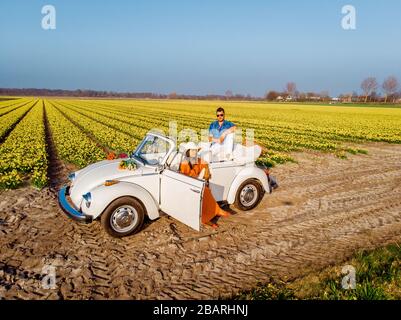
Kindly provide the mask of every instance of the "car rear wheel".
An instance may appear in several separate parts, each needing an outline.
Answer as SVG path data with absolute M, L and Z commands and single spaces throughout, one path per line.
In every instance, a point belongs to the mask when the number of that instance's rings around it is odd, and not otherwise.
M 263 197 L 264 193 L 263 187 L 260 182 L 254 179 L 248 179 L 240 185 L 237 191 L 235 202 L 234 204 L 236 208 L 243 211 L 247 211 L 253 209 L 259 204 Z
M 101 223 L 105 229 L 111 236 L 120 238 L 136 233 L 141 230 L 143 223 L 145 215 L 145 210 L 142 205 L 137 199 L 130 197 L 123 197 L 118 199 L 117 199 L 110 204 L 102 215 L 101 218 Z

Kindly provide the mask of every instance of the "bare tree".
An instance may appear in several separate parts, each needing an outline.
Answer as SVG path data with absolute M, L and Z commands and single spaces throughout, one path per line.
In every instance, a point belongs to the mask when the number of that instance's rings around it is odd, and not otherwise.
M 171 92 L 168 96 L 169 99 L 177 99 L 178 96 L 176 92 Z
M 375 77 L 369 77 L 362 81 L 361 86 L 362 89 L 365 97 L 365 103 L 366 103 L 370 94 L 377 89 L 378 85 L 378 84 Z
M 323 101 L 327 101 L 330 100 L 330 95 L 328 91 L 326 90 L 325 90 L 321 92 L 320 95 L 320 96 Z
M 227 99 L 227 100 L 231 99 L 234 95 L 232 91 L 231 90 L 227 90 L 225 93 L 225 95 Z
M 285 89 L 288 94 L 289 95 L 293 97 L 294 97 L 295 94 L 297 89 L 296 87 L 296 83 L 294 82 L 288 82 L 286 85 L 286 89 Z
M 397 92 L 399 85 L 397 78 L 393 76 L 391 76 L 386 79 L 385 80 L 382 85 L 383 90 L 385 93 L 385 103 L 387 103 L 388 97 L 391 96 L 392 96 Z

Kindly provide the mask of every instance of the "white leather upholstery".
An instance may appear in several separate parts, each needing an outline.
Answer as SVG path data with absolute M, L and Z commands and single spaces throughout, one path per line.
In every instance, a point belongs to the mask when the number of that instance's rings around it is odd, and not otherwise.
M 169 168 L 174 171 L 178 172 L 180 167 L 180 164 L 183 158 L 183 154 L 182 152 L 179 152 L 175 153 L 174 157 L 170 163 Z

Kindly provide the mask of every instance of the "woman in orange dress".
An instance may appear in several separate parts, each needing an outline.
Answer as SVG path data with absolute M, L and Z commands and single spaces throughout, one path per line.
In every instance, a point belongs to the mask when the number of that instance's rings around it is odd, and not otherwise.
M 194 143 L 188 143 L 186 146 L 186 152 L 185 154 L 186 158 L 181 162 L 180 167 L 180 172 L 186 175 L 196 178 L 205 179 L 207 182 L 210 178 L 210 171 L 207 163 L 201 159 L 197 157 L 197 153 L 198 149 Z M 213 196 L 209 187 L 206 184 L 203 196 L 202 209 L 202 214 L 201 219 L 202 223 L 212 226 L 212 227 L 217 229 L 218 225 L 210 221 L 215 217 L 218 216 L 226 217 L 230 215 L 229 213 L 220 208 Z

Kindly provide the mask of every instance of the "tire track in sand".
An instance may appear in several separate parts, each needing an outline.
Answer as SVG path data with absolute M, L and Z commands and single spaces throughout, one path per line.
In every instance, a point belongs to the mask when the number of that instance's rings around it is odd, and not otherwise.
M 272 170 L 279 180 L 280 188 L 271 195 L 267 195 L 258 208 L 250 212 L 236 214 L 219 222 L 220 226 L 217 231 L 205 228 L 199 234 L 168 216 L 147 224 L 142 232 L 131 237 L 119 240 L 108 237 L 97 221 L 90 225 L 81 225 L 67 219 L 57 206 L 55 195 L 47 189 L 41 192 L 30 189 L 2 192 L 0 203 L 0 283 L 6 298 L 58 299 L 161 298 L 171 299 L 218 298 L 255 286 L 259 281 L 268 281 L 272 278 L 285 280 L 294 278 L 335 263 L 341 263 L 360 248 L 372 248 L 399 239 L 401 231 L 401 146 L 375 143 L 363 146 L 370 154 L 352 156 L 347 160 L 341 160 L 327 154 L 307 153 L 298 154 L 299 163 L 280 166 Z M 38 288 L 35 278 L 46 261 L 57 265 L 58 289 L 51 292 Z M 20 277 L 27 271 L 27 278 Z

